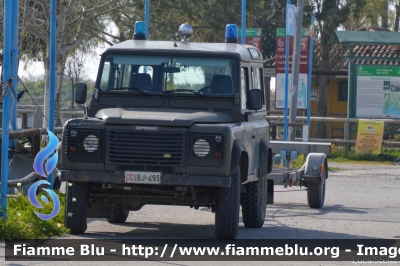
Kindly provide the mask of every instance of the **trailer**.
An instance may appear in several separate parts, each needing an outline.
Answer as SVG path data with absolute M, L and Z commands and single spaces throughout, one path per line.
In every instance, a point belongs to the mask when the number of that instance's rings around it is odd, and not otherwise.
M 328 178 L 328 162 L 327 155 L 331 154 L 332 150 L 332 145 L 328 143 L 308 142 L 290 141 L 270 141 L 270 146 L 274 153 L 274 165 L 284 165 L 284 167 L 273 168 L 267 177 L 268 183 L 268 197 L 267 204 L 273 204 L 274 194 L 274 185 L 283 185 L 285 188 L 294 186 L 307 187 L 307 197 L 309 208 L 322 208 L 324 204 L 326 183 L 326 179 Z M 292 161 L 297 159 L 299 154 L 304 154 L 306 159 L 303 166 L 299 169 L 291 167 Z

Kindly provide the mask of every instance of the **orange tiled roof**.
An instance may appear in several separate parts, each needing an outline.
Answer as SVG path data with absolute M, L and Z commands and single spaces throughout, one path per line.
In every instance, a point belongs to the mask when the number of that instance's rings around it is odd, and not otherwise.
M 370 60 L 366 59 L 359 59 L 355 60 L 355 64 L 366 64 L 383 65 L 387 65 L 400 66 L 400 40 L 399 41 L 399 46 L 370 45 L 356 45 L 353 50 L 354 52 L 354 56 L 361 57 L 378 57 L 379 59 Z M 399 61 L 389 60 L 385 60 L 385 58 L 398 58 Z
M 395 46 L 389 45 L 355 45 L 353 50 L 354 56 L 361 57 L 377 57 L 380 59 L 356 59 L 355 64 L 387 65 L 391 66 L 400 66 L 400 39 L 399 41 L 399 45 Z M 314 49 L 314 67 L 318 67 L 319 58 L 320 54 L 320 48 L 316 42 Z M 385 29 L 377 27 L 371 27 L 369 28 L 361 28 L 360 31 L 368 31 L 372 32 L 377 31 L 389 31 Z M 269 58 L 264 60 L 264 64 L 267 66 L 275 66 L 275 58 Z M 335 57 L 339 55 L 340 57 L 341 50 L 339 46 L 332 49 L 335 51 L 331 51 L 331 56 Z M 339 65 L 342 65 L 342 69 L 348 67 L 348 60 L 339 60 Z M 342 58 L 349 55 L 349 51 L 347 46 L 345 54 L 344 52 Z M 385 58 L 398 58 L 398 61 L 394 60 L 385 60 Z

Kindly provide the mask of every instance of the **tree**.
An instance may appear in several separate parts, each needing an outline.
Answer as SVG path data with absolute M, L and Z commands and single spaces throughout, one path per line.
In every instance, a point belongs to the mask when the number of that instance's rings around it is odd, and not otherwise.
M 72 96 L 70 109 L 74 109 L 74 92 L 76 85 L 78 82 L 82 82 L 87 76 L 86 68 L 85 67 L 87 62 L 87 58 L 84 53 L 77 51 L 76 50 L 74 56 L 70 56 L 67 60 L 65 69 L 66 75 L 67 75 L 71 85 L 71 92 Z
M 176 39 L 175 34 L 182 23 L 190 23 L 195 31 L 190 41 L 197 42 L 225 42 L 225 28 L 226 24 L 236 24 L 241 28 L 241 1 L 226 0 L 222 1 L 202 1 L 180 0 L 161 0 L 150 3 L 150 11 L 149 40 L 167 40 Z M 277 27 L 283 27 L 285 14 L 284 11 L 286 0 L 247 0 L 247 27 L 259 27 L 263 29 L 263 51 L 264 57 L 271 57 L 275 55 L 275 32 Z M 108 18 L 117 28 L 119 32 L 103 32 L 103 34 L 112 39 L 103 39 L 110 45 L 132 38 L 133 34 L 133 26 L 136 21 L 144 19 L 144 1 L 138 3 L 135 7 L 127 7 L 118 12 L 112 12 L 108 14 Z
M 86 50 L 96 46 L 99 40 L 97 32 L 102 32 L 106 26 L 102 18 L 109 12 L 117 10 L 122 7 L 135 3 L 130 0 L 121 1 L 115 0 L 102 0 L 98 1 L 80 0 L 63 0 L 58 2 L 57 6 L 56 49 L 56 94 L 59 93 L 62 80 L 62 75 L 67 56 L 83 43 Z M 36 55 L 41 56 L 45 66 L 46 83 L 44 96 L 46 100 L 44 108 L 45 114 L 48 115 L 49 101 L 49 83 L 48 81 L 50 69 L 49 63 L 50 47 L 50 40 L 49 36 L 50 26 L 50 1 L 46 0 L 30 0 L 26 8 L 23 7 L 23 13 L 26 18 L 25 27 L 28 36 L 41 45 Z M 47 127 L 47 122 L 44 126 Z
M 394 23 L 394 30 L 395 32 L 399 32 L 400 16 L 400 0 L 397 1 L 399 2 L 395 5 L 396 11 Z
M 346 22 L 349 18 L 352 12 L 358 13 L 366 0 L 345 0 L 341 1 L 335 0 L 309 0 L 309 5 L 313 5 L 314 9 L 316 21 L 316 46 L 319 46 L 320 51 L 320 55 L 319 59 L 314 66 L 314 68 L 324 70 L 330 70 L 337 69 L 338 65 L 334 57 L 331 57 L 332 51 L 332 46 L 329 41 L 339 26 Z M 332 78 L 331 76 L 325 75 L 317 75 L 316 77 L 318 89 L 317 106 L 317 117 L 325 117 L 327 112 L 327 94 L 328 86 Z M 318 138 L 327 138 L 326 122 L 317 122 L 316 137 Z M 336 59 L 342 59 L 340 57 Z
M 356 12 L 352 12 L 351 16 L 347 22 L 343 24 L 344 29 L 349 30 L 357 30 L 363 27 L 370 27 L 374 28 L 378 27 L 383 29 L 390 30 L 398 31 L 399 19 L 397 16 L 399 14 L 398 9 L 396 6 L 396 2 L 398 5 L 400 2 L 399 0 L 382 0 L 378 1 L 374 0 L 366 0 L 363 6 Z

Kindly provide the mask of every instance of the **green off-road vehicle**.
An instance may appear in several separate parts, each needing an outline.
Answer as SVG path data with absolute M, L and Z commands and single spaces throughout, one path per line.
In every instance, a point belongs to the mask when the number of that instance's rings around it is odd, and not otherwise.
M 110 47 L 102 55 L 95 89 L 84 119 L 71 119 L 64 126 L 63 134 L 62 171 L 62 180 L 67 181 L 66 192 L 65 225 L 74 233 L 84 233 L 87 228 L 87 218 L 106 218 L 111 223 L 124 223 L 130 211 L 139 211 L 145 204 L 168 205 L 183 205 L 195 208 L 208 207 L 215 213 L 215 235 L 221 239 L 234 239 L 238 232 L 240 206 L 245 227 L 254 228 L 262 227 L 266 215 L 267 191 L 273 192 L 273 185 L 268 186 L 267 175 L 272 169 L 273 154 L 270 146 L 264 86 L 262 54 L 254 46 L 232 43 L 229 34 L 226 43 L 197 43 L 186 41 L 191 33 L 190 27 L 185 23 L 180 30 L 184 38 L 181 42 L 155 41 L 133 39 Z M 75 102 L 83 104 L 86 100 L 86 84 L 77 84 Z

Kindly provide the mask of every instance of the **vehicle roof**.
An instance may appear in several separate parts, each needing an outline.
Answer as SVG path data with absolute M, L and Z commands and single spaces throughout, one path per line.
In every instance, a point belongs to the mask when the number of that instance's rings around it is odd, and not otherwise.
M 248 48 L 257 48 L 250 45 L 245 45 L 234 43 L 211 43 L 189 42 L 156 41 L 142 40 L 128 40 L 110 47 L 105 51 L 137 51 L 144 50 L 148 51 L 169 52 L 196 53 L 204 53 L 208 54 L 212 53 L 221 54 L 239 54 L 243 62 L 244 61 L 258 61 L 263 62 L 262 55 L 259 61 L 252 59 L 251 55 Z M 176 46 L 173 45 L 176 43 Z

